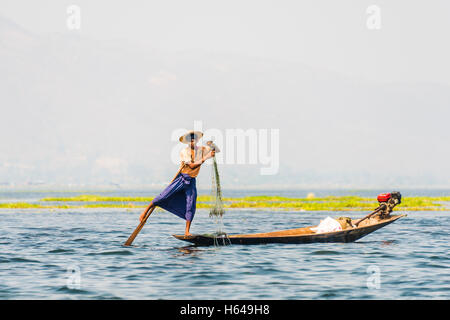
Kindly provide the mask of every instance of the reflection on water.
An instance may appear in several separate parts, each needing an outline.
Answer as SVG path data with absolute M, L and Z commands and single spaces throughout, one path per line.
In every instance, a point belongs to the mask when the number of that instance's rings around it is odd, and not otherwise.
M 382 246 L 389 246 L 395 244 L 395 240 L 389 240 L 385 241 L 382 241 Z
M 182 255 L 186 255 L 197 254 L 200 252 L 202 252 L 202 250 L 193 245 L 189 246 L 188 246 L 176 248 Z

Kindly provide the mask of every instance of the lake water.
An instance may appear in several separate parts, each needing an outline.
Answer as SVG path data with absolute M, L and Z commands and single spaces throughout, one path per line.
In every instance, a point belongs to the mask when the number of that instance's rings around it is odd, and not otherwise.
M 0 299 L 450 299 L 450 211 L 428 212 L 403 212 L 400 206 L 395 212 L 409 215 L 353 243 L 288 245 L 275 244 L 251 246 L 191 247 L 170 235 L 184 233 L 184 221 L 172 214 L 160 211 L 154 213 L 131 247 L 121 246 L 138 224 L 138 217 L 142 209 L 0 210 Z M 326 217 L 348 216 L 354 218 L 364 216 L 368 212 L 304 212 L 236 209 L 227 211 L 223 219 L 224 229 L 227 233 L 264 232 L 313 225 Z M 45 196 L 62 196 L 61 193 L 39 192 L 4 192 L 0 194 L 1 201 L 36 201 Z M 205 210 L 198 210 L 191 229 L 191 233 L 208 233 L 216 231 L 218 227 Z M 378 191 L 351 191 L 315 191 L 316 195 L 351 194 L 376 197 Z M 294 196 L 304 196 L 303 191 L 289 192 L 247 191 L 243 194 L 271 194 Z M 416 190 L 402 195 L 450 195 L 446 190 L 436 191 Z M 94 193 L 124 196 L 154 195 L 144 191 Z M 242 191 L 230 191 L 224 196 L 237 195 L 243 195 Z

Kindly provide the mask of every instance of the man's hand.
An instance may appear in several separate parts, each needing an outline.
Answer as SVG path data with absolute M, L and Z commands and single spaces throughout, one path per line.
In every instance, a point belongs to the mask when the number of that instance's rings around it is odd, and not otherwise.
M 211 158 L 215 156 L 215 150 L 212 149 L 207 155 L 203 158 L 202 163 L 208 159 Z
M 201 165 L 202 164 L 207 160 L 215 156 L 215 152 L 216 151 L 212 150 L 206 154 L 207 155 L 203 157 L 201 161 Z

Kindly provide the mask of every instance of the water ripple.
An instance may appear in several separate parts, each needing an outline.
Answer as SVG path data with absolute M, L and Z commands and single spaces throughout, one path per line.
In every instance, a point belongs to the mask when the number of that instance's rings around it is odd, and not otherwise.
M 117 210 L 79 210 L 49 212 L 41 211 L 37 214 L 11 210 L 2 213 L 2 234 L 0 238 L 0 298 L 9 299 L 198 299 L 230 299 L 342 299 L 420 299 L 450 299 L 449 264 L 450 241 L 446 230 L 450 230 L 450 213 L 415 213 L 370 235 L 355 243 L 339 244 L 326 243 L 298 245 L 275 244 L 256 246 L 196 247 L 187 245 L 170 236 L 184 230 L 183 220 L 162 211 L 154 215 L 136 239 L 133 247 L 123 247 L 123 243 L 136 225 L 139 212 L 123 214 Z M 268 231 L 276 225 L 277 229 L 288 229 L 296 225 L 312 225 L 329 215 L 339 217 L 342 213 L 323 212 L 317 213 L 288 213 L 248 210 L 236 210 L 224 217 L 225 230 L 229 233 L 245 233 L 253 231 Z M 209 233 L 215 230 L 206 210 L 198 210 L 192 229 L 193 233 Z M 370 288 L 370 278 L 379 276 L 380 289 Z M 24 221 L 22 226 L 17 228 L 17 221 Z M 47 225 L 41 228 L 43 220 Z

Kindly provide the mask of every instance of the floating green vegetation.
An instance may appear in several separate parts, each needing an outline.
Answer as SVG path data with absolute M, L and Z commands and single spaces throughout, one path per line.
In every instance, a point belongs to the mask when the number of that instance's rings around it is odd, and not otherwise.
M 78 195 L 80 196 L 68 197 L 50 197 L 41 199 L 40 201 L 45 202 L 151 202 L 155 197 L 113 197 L 109 196 L 89 195 Z M 212 197 L 210 196 L 198 196 L 197 201 L 211 201 Z
M 368 211 L 376 208 L 379 205 L 375 199 L 355 196 L 335 196 L 315 198 L 295 198 L 272 196 L 248 196 L 250 197 L 223 198 L 223 205 L 225 209 L 236 209 L 241 208 L 304 211 Z M 45 198 L 36 203 L 17 202 L 9 203 L 0 203 L 0 209 L 60 209 L 83 208 L 145 208 L 153 199 L 153 197 L 114 197 L 94 195 L 81 195 L 76 197 L 54 198 Z M 397 208 L 397 210 L 413 211 L 426 211 L 449 210 L 450 195 L 442 197 L 406 197 L 402 198 L 402 202 Z M 214 207 L 214 199 L 210 196 L 199 196 L 197 199 L 197 208 L 202 209 L 210 209 Z
M 5 209 L 20 209 L 39 208 L 43 208 L 44 206 L 37 204 L 33 204 L 21 202 L 14 202 L 12 203 L 0 203 L 0 208 Z
M 112 197 L 108 196 L 90 195 L 78 195 L 80 196 L 68 197 L 54 197 L 56 198 L 51 197 L 42 199 L 39 201 L 48 202 L 148 202 L 152 201 L 154 197 Z
M 44 205 L 33 203 L 18 202 L 15 202 L 11 203 L 0 203 L 0 209 L 55 209 L 53 208 L 62 209 L 66 209 L 71 208 L 71 207 L 65 204 L 51 205 Z

